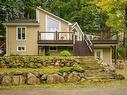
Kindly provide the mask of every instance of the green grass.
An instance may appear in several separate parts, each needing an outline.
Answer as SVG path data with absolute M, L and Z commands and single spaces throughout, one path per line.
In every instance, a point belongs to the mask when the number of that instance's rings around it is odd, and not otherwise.
M 30 68 L 0 68 L 0 72 L 6 73 L 13 72 L 21 72 L 19 71 L 24 72 L 37 72 L 49 74 L 51 73 L 55 73 L 59 72 L 59 69 L 61 68 L 57 67 L 47 66 L 49 67 L 44 67 L 36 69 Z
M 55 59 L 53 58 L 58 59 L 64 59 L 77 58 L 74 56 L 66 56 L 68 57 L 64 56 L 51 56 L 53 57 L 49 56 L 28 56 L 29 57 L 37 58 L 48 59 Z M 16 57 L 27 57 L 27 54 L 26 56 L 25 55 L 23 56 L 19 55 L 21 56 L 16 55 L 18 56 L 8 56 L 0 57 L 1 58 L 7 58 Z

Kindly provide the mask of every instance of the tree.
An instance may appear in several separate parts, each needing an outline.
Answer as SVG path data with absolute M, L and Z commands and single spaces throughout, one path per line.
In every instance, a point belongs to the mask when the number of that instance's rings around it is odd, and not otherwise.
M 102 10 L 95 5 L 96 4 L 91 4 L 87 2 L 86 4 L 83 4 L 83 6 L 81 10 L 82 11 L 77 12 L 71 19 L 73 20 L 71 21 L 76 21 L 80 24 L 83 31 L 90 32 L 105 32 L 109 29 L 108 28 L 105 24 L 106 20 L 107 20 L 107 17 L 105 13 L 106 12 L 100 11 Z
M 118 32 L 124 32 L 123 45 L 125 49 L 123 49 L 124 51 L 124 59 L 126 59 L 126 39 L 125 41 L 127 32 L 126 29 L 127 31 L 126 22 L 126 16 L 125 18 L 126 14 L 125 12 L 126 8 L 127 0 L 100 0 L 96 5 L 100 7 L 101 9 L 102 7 L 102 10 L 106 12 L 108 16 L 108 18 L 106 22 L 107 25 L 113 29 Z
M 127 4 L 127 0 L 101 0 L 95 4 L 101 8 L 101 9 L 107 13 L 108 17 L 107 22 L 106 20 L 106 25 L 113 28 L 114 30 L 119 31 L 125 31 L 126 30 L 125 21 L 126 23 L 125 18 L 125 5 Z

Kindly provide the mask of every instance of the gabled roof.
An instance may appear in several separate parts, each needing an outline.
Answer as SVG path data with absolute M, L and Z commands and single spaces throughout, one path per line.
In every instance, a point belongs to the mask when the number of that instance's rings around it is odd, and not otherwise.
M 39 23 L 34 19 L 15 19 L 17 20 L 13 20 L 6 22 L 9 23 Z
M 32 19 L 15 19 L 17 20 L 12 20 L 2 24 L 9 26 L 8 25 L 12 26 L 19 25 L 24 25 L 35 26 L 39 26 L 39 24 L 36 20 Z
M 74 29 L 76 25 L 77 25 L 77 26 L 82 34 L 84 34 L 82 30 L 77 22 L 73 23 L 72 27 L 72 31 Z
M 37 7 L 37 9 L 42 11 L 58 19 L 59 20 L 63 21 L 71 25 L 73 24 L 71 23 L 70 22 L 59 17 L 55 15 L 54 14 L 47 11 L 41 8 L 42 7 Z

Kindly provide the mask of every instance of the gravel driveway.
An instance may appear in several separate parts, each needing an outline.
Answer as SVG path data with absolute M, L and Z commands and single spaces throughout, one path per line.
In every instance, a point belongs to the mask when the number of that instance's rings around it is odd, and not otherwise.
M 9 90 L 3 91 L 5 90 L 0 90 L 0 95 L 127 95 L 127 87 L 109 87 L 107 88 L 96 88 L 80 89 L 67 90 L 53 89 L 42 89 L 40 88 L 36 89 L 38 88 L 34 89 L 27 89 L 23 90 L 25 89 L 15 90 Z

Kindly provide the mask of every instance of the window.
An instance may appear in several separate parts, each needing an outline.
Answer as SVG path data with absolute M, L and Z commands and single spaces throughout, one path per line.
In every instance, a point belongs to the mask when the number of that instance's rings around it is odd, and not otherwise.
M 51 51 L 56 51 L 57 49 L 57 47 L 53 47 L 53 46 L 48 49 Z
M 51 17 L 47 16 L 46 17 L 46 32 L 53 32 L 53 33 L 46 33 L 45 35 L 45 39 L 48 40 L 55 40 L 56 39 L 54 35 L 54 32 L 56 32 L 56 31 L 59 32 L 61 28 L 60 27 L 60 21 L 57 20 Z
M 18 46 L 17 49 L 17 51 L 21 52 L 25 52 L 26 51 L 26 47 L 24 46 Z
M 16 36 L 17 40 L 25 40 L 26 38 L 26 28 L 24 27 L 18 27 L 17 30 L 17 35 Z

